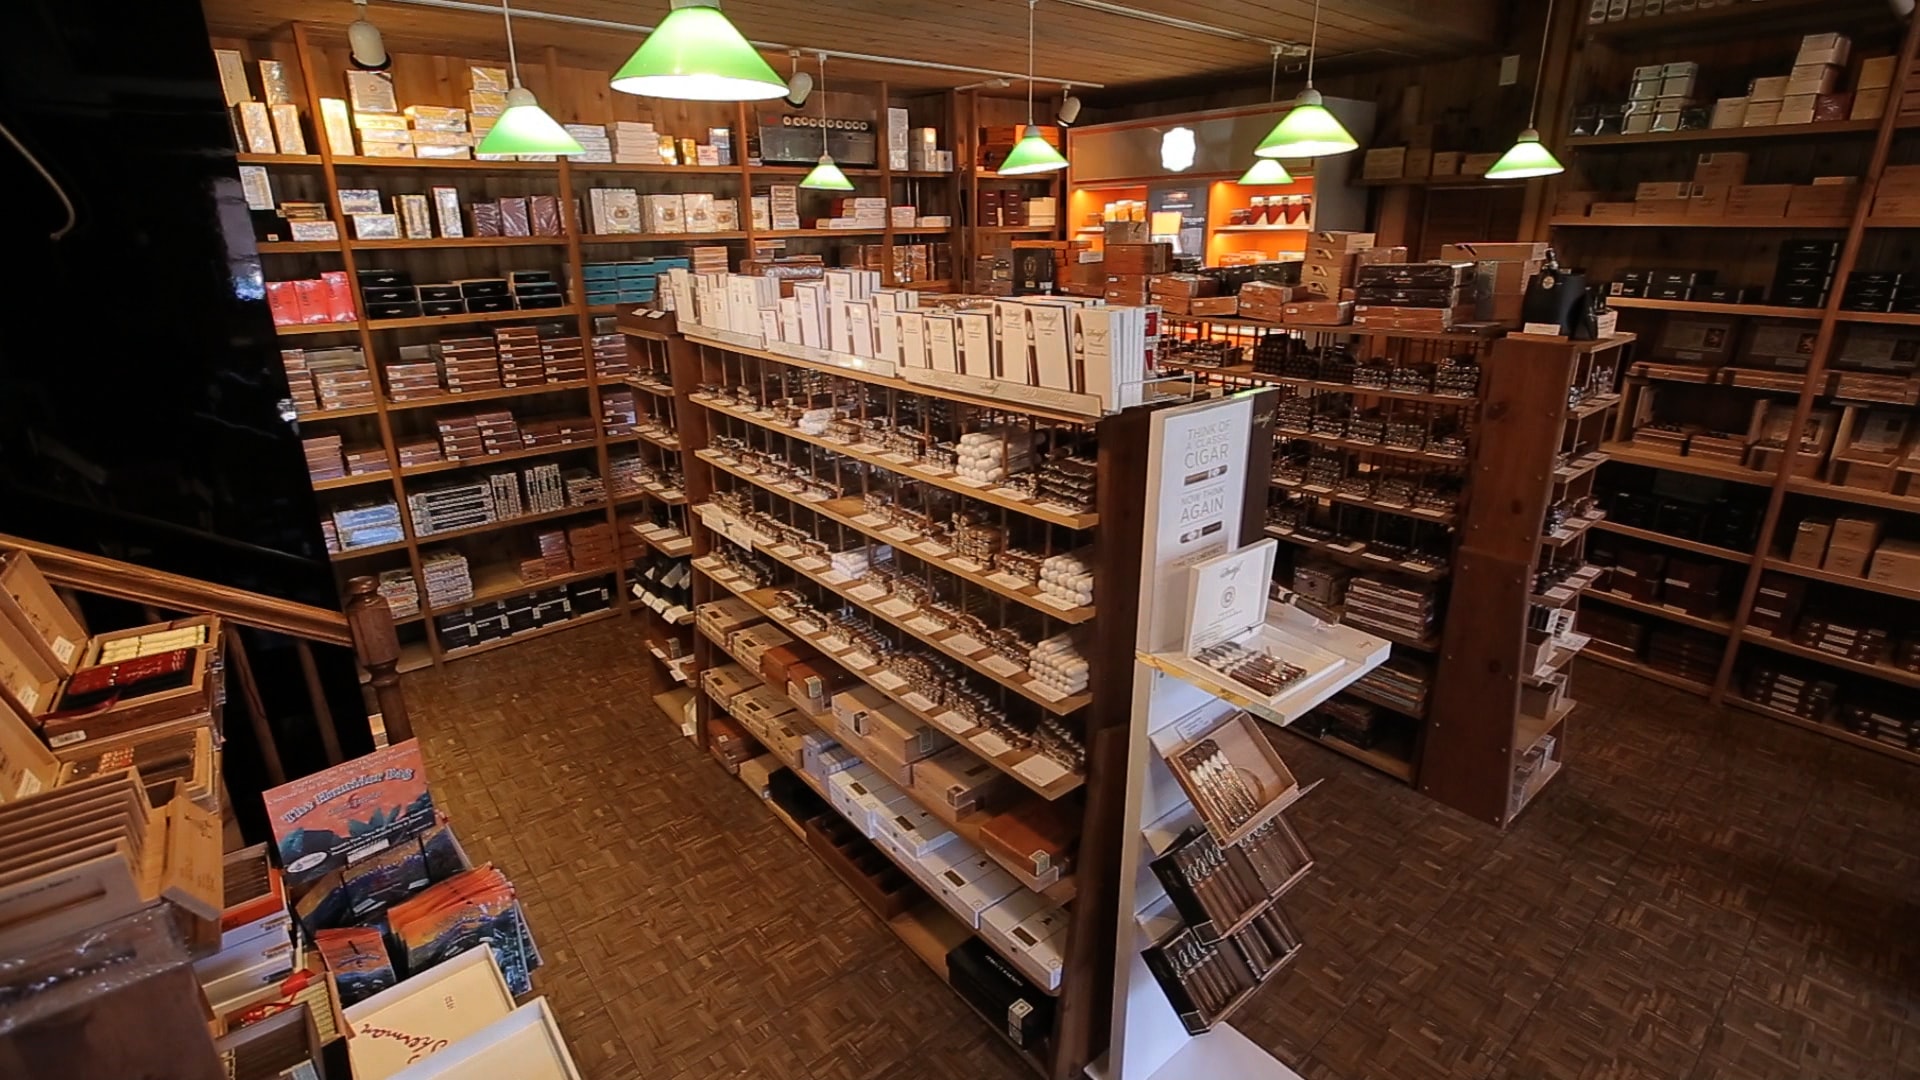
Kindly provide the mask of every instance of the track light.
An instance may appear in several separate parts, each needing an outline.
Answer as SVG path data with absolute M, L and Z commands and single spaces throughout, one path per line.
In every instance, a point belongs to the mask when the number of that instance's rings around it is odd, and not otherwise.
M 380 30 L 367 17 L 367 0 L 354 0 L 359 16 L 348 26 L 347 31 L 351 62 L 358 70 L 385 71 L 391 66 L 391 59 L 385 47 Z
M 1077 120 L 1082 108 L 1082 101 L 1071 93 L 1071 86 L 1063 86 L 1063 96 L 1057 114 L 1058 122 L 1063 126 L 1070 126 Z
M 794 70 L 786 84 L 788 92 L 784 102 L 792 108 L 802 109 L 814 86 L 814 81 L 811 75 L 799 69 L 800 49 L 789 50 L 789 55 L 793 61 Z

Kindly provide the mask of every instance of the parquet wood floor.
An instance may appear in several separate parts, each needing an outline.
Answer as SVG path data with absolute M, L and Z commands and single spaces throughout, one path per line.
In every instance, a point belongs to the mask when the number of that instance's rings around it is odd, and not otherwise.
M 1879 1080 L 1920 1074 L 1920 771 L 1756 717 L 1707 709 L 1699 700 L 1611 669 L 1580 665 L 1567 770 L 1509 832 L 1498 834 L 1354 763 L 1278 731 L 1272 737 L 1302 781 L 1328 780 L 1295 811 L 1318 864 L 1287 905 L 1308 939 L 1303 958 L 1236 1018 L 1241 1028 L 1311 1080 Z M 743 787 L 693 749 L 654 708 L 638 629 L 617 619 L 407 677 L 435 788 L 473 856 L 497 861 L 518 885 L 549 964 L 534 979 L 553 1005 L 588 1080 L 908 1080 L 1018 1080 L 1033 1075 Z

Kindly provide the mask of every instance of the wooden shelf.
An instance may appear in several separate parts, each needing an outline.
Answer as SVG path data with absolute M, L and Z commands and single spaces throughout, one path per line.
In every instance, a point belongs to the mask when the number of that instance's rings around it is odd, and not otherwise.
M 911 462 L 896 461 L 884 454 L 858 450 L 855 446 L 800 432 L 797 428 L 776 423 L 769 418 L 757 417 L 749 411 L 696 396 L 692 400 L 708 409 L 798 441 L 821 447 L 913 481 L 921 482 L 1052 524 L 1075 530 L 1087 530 L 1097 527 L 1099 520 L 1097 513 L 1077 514 L 998 494 L 990 487 L 976 487 L 960 482 L 954 475 L 941 475 L 916 469 Z
M 1404 390 L 1368 388 L 1346 383 L 1256 372 L 1250 364 L 1224 367 L 1212 367 L 1171 362 L 1167 366 L 1203 374 L 1213 374 L 1229 379 L 1239 379 L 1267 384 L 1296 386 L 1329 392 L 1468 408 L 1478 407 L 1477 397 Z M 1187 316 L 1171 316 L 1177 320 Z
M 1682 11 L 1670 10 L 1658 15 L 1584 24 L 1579 34 L 1584 37 L 1615 42 L 1635 42 L 1655 38 L 1664 44 L 1679 40 L 1689 42 L 1752 37 L 1756 32 L 1755 17 L 1767 19 L 1766 32 L 1777 33 L 1782 27 L 1775 23 L 1790 23 L 1789 29 L 1804 27 L 1834 28 L 1866 17 L 1887 20 L 1885 4 L 1863 4 L 1856 0 L 1769 0 L 1764 9 L 1732 8 L 1725 4 Z
M 1633 447 L 1629 442 L 1607 442 L 1601 447 L 1614 461 L 1759 486 L 1770 486 L 1774 478 L 1772 474 L 1708 459 L 1689 456 L 1664 454 Z
M 664 162 L 605 162 L 589 163 L 571 159 L 569 163 L 571 171 L 578 173 L 625 173 L 674 174 L 739 177 L 743 166 L 738 163 L 714 166 L 669 164 Z
M 543 522 L 590 512 L 605 512 L 606 502 L 597 503 L 570 506 L 555 510 L 524 514 L 466 527 L 438 532 L 416 534 L 417 543 L 424 544 L 495 532 L 523 525 Z
M 895 234 L 920 235 L 942 235 L 949 234 L 954 230 L 954 226 L 929 226 L 916 225 L 912 226 L 892 226 L 889 231 Z
M 1564 146 L 1569 149 L 1671 144 L 1676 143 L 1805 138 L 1811 136 L 1858 134 L 1877 131 L 1880 119 L 1852 120 L 1805 124 L 1731 128 L 1711 128 L 1669 132 L 1572 136 L 1564 140 Z
M 469 468 L 484 467 L 502 462 L 595 448 L 596 442 L 590 438 L 573 442 L 528 448 L 477 457 L 442 461 L 404 467 L 400 470 L 403 476 L 416 476 Z
M 475 592 L 471 598 L 462 601 L 429 609 L 429 615 L 438 615 L 460 611 L 495 600 L 521 595 L 589 579 L 610 577 L 617 572 L 615 568 L 609 567 L 573 572 L 530 583 L 521 580 L 517 567 L 509 565 L 495 565 L 480 568 L 471 574 Z M 436 538 L 421 537 L 423 541 Z
M 1901 599 L 1920 601 L 1920 590 L 1905 589 L 1872 581 L 1864 577 L 1854 577 L 1796 564 L 1782 558 L 1768 557 L 1763 562 L 1764 569 Z
M 1351 181 L 1354 186 L 1371 187 L 1490 187 L 1523 186 L 1528 181 L 1521 179 L 1491 179 L 1483 175 L 1447 175 L 1440 176 L 1387 178 L 1371 179 L 1362 178 Z
M 390 543 L 360 547 L 338 551 L 329 552 L 330 560 L 339 562 L 395 552 L 405 552 L 409 546 L 404 540 Z
M 1596 638 L 1580 653 L 1581 657 L 1616 668 L 1667 686 L 1703 696 L 1710 696 L 1713 691 L 1711 686 L 1652 668 L 1636 657 L 1631 657 L 1612 651 L 1615 647 Z
M 866 513 L 860 498 L 847 498 L 836 500 L 806 501 L 795 492 L 774 485 L 758 474 L 745 472 L 720 460 L 719 451 L 702 449 L 694 454 L 714 468 L 787 500 L 797 507 L 810 510 L 878 543 L 894 546 L 897 554 L 909 555 L 934 567 L 977 586 L 1022 603 L 1037 611 L 1067 623 L 1076 624 L 1091 621 L 1097 609 L 1093 606 L 1062 609 L 1042 601 L 1037 587 L 1029 585 L 1017 588 L 994 580 L 991 571 L 976 571 L 957 565 L 952 557 L 928 554 L 913 542 L 887 535 L 887 529 L 863 523 L 858 519 Z
M 582 379 L 459 393 L 449 393 L 432 397 L 397 401 L 389 400 L 386 406 L 389 412 L 405 411 L 459 404 L 576 391 L 589 387 L 589 381 Z
M 991 756 L 972 743 L 956 739 L 973 753 L 992 764 L 1029 789 L 1049 800 L 1056 800 L 1083 785 L 1085 778 L 1082 774 L 1070 773 L 1046 785 L 1036 784 L 1015 770 L 1015 766 L 1031 755 L 1021 755 L 1015 750 L 997 757 Z M 803 634 L 796 630 L 792 621 L 778 618 L 773 614 L 776 590 L 771 588 L 743 590 L 726 581 L 714 577 L 708 568 L 696 565 L 711 579 L 738 596 L 792 636 L 807 643 L 838 662 L 848 651 L 833 652 L 820 643 L 820 634 Z M 930 714 L 917 708 L 905 700 L 905 696 L 874 683 L 868 674 L 847 668 L 850 672 L 893 700 L 902 708 L 931 725 L 946 730 Z M 875 673 L 885 669 L 874 668 Z
M 749 234 L 744 230 L 727 230 L 721 231 L 666 233 L 629 233 L 581 235 L 578 241 L 584 246 L 631 243 L 696 242 L 702 240 L 734 240 L 747 238 Z
M 1590 598 L 1705 631 L 1725 635 L 1732 633 L 1732 626 L 1729 620 L 1701 618 L 1667 606 L 1640 601 L 1615 592 L 1591 589 L 1583 595 Z
M 318 254 L 340 254 L 342 244 L 336 240 L 330 241 L 259 241 L 256 246 L 259 253 L 263 255 Z
M 1451 464 L 1463 469 L 1469 464 L 1470 458 L 1433 454 L 1428 452 L 1394 447 L 1381 443 L 1356 442 L 1346 439 L 1280 428 L 1276 426 L 1273 431 L 1276 441 L 1303 440 L 1328 447 L 1352 451 L 1369 453 L 1432 464 Z
M 747 166 L 752 173 L 774 176 L 808 176 L 817 166 L 813 164 L 762 164 Z M 878 166 L 840 166 L 840 171 L 848 177 L 877 178 L 882 174 Z
M 1443 566 L 1433 569 L 1427 569 L 1386 557 L 1375 558 L 1367 556 L 1364 551 L 1350 551 L 1334 546 L 1333 542 L 1317 540 L 1278 526 L 1269 525 L 1264 528 L 1265 535 L 1320 552 L 1341 563 L 1358 568 L 1403 574 L 1425 581 L 1435 581 L 1447 576 L 1450 568 Z
M 1752 555 L 1658 532 L 1621 524 L 1610 519 L 1604 519 L 1594 525 L 1596 529 L 1645 541 L 1743 564 L 1751 563 Z
M 565 246 L 567 242 L 564 236 L 500 236 L 496 237 L 448 237 L 405 239 L 350 240 L 349 244 L 355 250 L 387 250 L 477 248 L 503 248 Z
M 1549 223 L 1555 227 L 1590 227 L 1750 229 L 1845 230 L 1851 223 L 1849 218 L 1832 217 L 1768 218 L 1710 217 L 1678 215 L 1638 216 L 1625 219 L 1598 219 L 1581 216 L 1555 216 Z
M 1920 228 L 1920 217 L 1883 216 L 1869 216 L 1866 222 L 1866 227 L 1874 229 L 1909 229 Z
M 977 227 L 976 231 L 989 235 L 1004 235 L 1045 234 L 1054 232 L 1060 227 L 1056 225 L 1031 225 L 1027 226 L 985 226 Z
M 1333 490 L 1294 482 L 1285 482 L 1275 478 L 1270 481 L 1273 487 L 1342 504 L 1356 506 L 1406 517 L 1415 520 L 1451 527 L 1457 517 L 1454 513 L 1422 510 L 1411 507 L 1382 503 L 1370 498 L 1342 494 Z
M 1873 312 L 1841 311 L 1836 314 L 1838 321 L 1871 324 L 1907 326 L 1920 326 L 1920 315 L 1892 312 Z
M 1417 721 L 1424 721 L 1424 701 L 1421 709 L 1411 709 L 1383 695 L 1375 693 L 1362 682 L 1355 682 L 1342 689 L 1340 692 L 1404 717 Z
M 850 237 L 863 237 L 883 235 L 887 230 L 883 227 L 869 227 L 867 228 L 809 228 L 778 230 L 757 230 L 754 234 L 756 239 L 802 238 L 843 236 Z
M 445 662 L 479 655 L 496 649 L 530 640 L 622 614 L 616 606 L 605 609 L 575 616 L 563 622 L 540 627 L 503 638 L 468 647 L 446 651 L 441 655 Z
M 281 325 L 275 325 L 275 333 L 280 336 L 298 336 L 339 333 L 357 333 L 361 325 L 357 320 L 348 322 Z
M 1804 477 L 1790 477 L 1787 484 L 1787 490 L 1799 494 L 1862 505 L 1867 505 L 1904 512 L 1920 513 L 1920 497 L 1873 491 L 1868 489 L 1839 486 Z
M 1920 754 L 1850 732 L 1836 725 L 1812 720 L 1750 700 L 1738 694 L 1730 694 L 1724 699 L 1728 705 L 1819 734 L 1832 739 L 1885 755 L 1910 764 L 1920 764 Z
M 1230 225 L 1220 226 L 1211 231 L 1218 233 L 1263 233 L 1286 234 L 1304 233 L 1312 231 L 1312 226 L 1308 224 L 1288 225 Z
M 377 406 L 361 406 L 349 408 L 326 410 L 295 414 L 298 423 L 347 419 L 375 415 L 379 411 Z
M 980 675 L 1012 690 L 1050 712 L 1064 716 L 1083 708 L 1091 701 L 1091 693 L 1082 693 L 1055 699 L 1035 691 L 1036 681 L 1027 673 L 1005 677 L 981 665 L 981 659 L 992 654 L 987 651 L 968 654 L 956 650 L 947 642 L 957 635 L 951 631 L 922 632 L 911 627 L 901 617 L 891 616 L 878 609 L 885 597 L 868 600 L 854 594 L 862 582 L 858 578 L 844 584 L 834 584 L 823 579 L 821 572 L 799 567 L 797 558 L 779 554 L 767 546 L 756 545 L 754 550 L 771 558 L 811 583 L 872 614 L 879 621 L 900 630 Z
M 1816 321 L 1821 318 L 1822 310 L 1818 308 L 1787 307 L 1758 304 L 1737 304 L 1663 300 L 1622 297 L 1608 297 L 1607 302 L 1609 307 L 1633 310 L 1653 310 L 1697 314 L 1715 314 L 1753 317 L 1806 319 Z
M 312 489 L 317 492 L 347 488 L 391 481 L 392 475 L 390 471 L 384 470 L 376 473 L 355 474 L 337 478 L 312 481 Z
M 532 172 L 558 175 L 559 162 L 484 161 L 483 160 L 400 157 L 335 156 L 332 162 L 337 169 L 406 169 L 424 171 L 507 172 Z
M 579 313 L 575 306 L 567 305 L 561 307 L 541 309 L 514 309 L 506 311 L 439 316 L 426 316 L 388 319 L 368 320 L 366 324 L 370 330 L 385 330 L 446 327 L 477 323 L 487 323 L 520 320 L 531 320 L 576 318 Z
M 319 167 L 322 163 L 321 157 L 316 154 L 307 155 L 246 153 L 236 154 L 236 163 L 241 164 Z
M 1879 679 L 1906 687 L 1920 689 L 1920 675 L 1887 665 L 1862 662 L 1834 655 L 1815 648 L 1804 646 L 1750 627 L 1740 632 L 1742 641 L 1858 674 Z

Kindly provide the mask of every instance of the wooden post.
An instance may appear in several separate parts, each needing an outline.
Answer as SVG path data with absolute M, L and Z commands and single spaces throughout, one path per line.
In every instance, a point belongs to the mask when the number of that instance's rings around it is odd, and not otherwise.
M 414 736 L 397 669 L 400 650 L 389 606 L 379 593 L 377 579 L 371 576 L 359 576 L 349 580 L 346 613 L 359 661 L 368 671 L 390 744 L 406 741 Z

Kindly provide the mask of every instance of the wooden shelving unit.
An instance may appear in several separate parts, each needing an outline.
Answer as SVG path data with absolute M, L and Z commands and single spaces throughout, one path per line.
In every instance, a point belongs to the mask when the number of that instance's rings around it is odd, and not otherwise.
M 1920 315 L 1841 310 L 1847 278 L 1854 270 L 1905 270 L 1904 237 L 1920 220 L 1871 213 L 1882 176 L 1891 162 L 1915 160 L 1916 119 L 1898 111 L 1920 43 L 1920 30 L 1898 26 L 1878 4 L 1774 0 L 1761 20 L 1724 6 L 1577 28 L 1573 33 L 1587 43 L 1568 68 L 1565 102 L 1611 98 L 1634 65 L 1684 54 L 1710 73 L 1789 63 L 1802 33 L 1836 31 L 1852 35 L 1855 68 L 1861 58 L 1895 52 L 1892 102 L 1881 118 L 1785 126 L 1565 138 L 1574 166 L 1616 191 L 1672 177 L 1678 156 L 1666 148 L 1737 149 L 1750 155 L 1749 181 L 1805 184 L 1815 172 L 1857 175 L 1853 208 L 1845 216 L 1754 220 L 1669 217 L 1618 220 L 1554 217 L 1546 223 L 1564 259 L 1603 271 L 1646 265 L 1718 268 L 1721 282 L 1763 279 L 1775 245 L 1797 233 L 1838 241 L 1838 259 L 1826 302 L 1818 308 L 1615 298 L 1624 326 L 1656 338 L 1666 319 L 1726 319 L 1743 336 L 1762 319 L 1803 325 L 1809 335 L 1804 366 L 1792 381 L 1734 378 L 1739 361 L 1696 362 L 1697 381 L 1659 368 L 1624 379 L 1630 411 L 1636 394 L 1658 392 L 1674 411 L 1664 418 L 1743 416 L 1758 403 L 1774 408 L 1792 398 L 1790 432 L 1804 431 L 1814 410 L 1884 409 L 1920 417 L 1912 405 L 1837 397 L 1836 357 L 1855 328 L 1920 327 Z M 1726 565 L 1727 605 L 1714 618 L 1597 589 L 1590 601 L 1639 618 L 1652 634 L 1663 625 L 1720 645 L 1712 679 L 1651 668 L 1643 657 L 1597 638 L 1586 655 L 1683 690 L 1903 760 L 1920 761 L 1920 755 L 1840 727 L 1841 705 L 1914 689 L 1920 678 L 1890 664 L 1857 661 L 1765 632 L 1752 625 L 1763 579 L 1806 586 L 1809 606 L 1836 616 L 1875 605 L 1920 603 L 1920 592 L 1792 562 L 1785 557 L 1794 526 L 1803 518 L 1862 515 L 1881 518 L 1894 536 L 1913 532 L 1920 494 L 1840 484 L 1827 448 L 1793 444 L 1753 467 L 1735 461 L 1661 453 L 1635 443 L 1625 414 L 1610 435 L 1604 482 L 1657 493 L 1686 492 L 1702 508 L 1715 496 L 1751 507 L 1759 527 L 1751 551 L 1607 520 L 1594 527 L 1642 549 Z M 1749 675 L 1759 665 L 1838 685 L 1838 703 L 1825 716 L 1805 717 L 1748 699 Z M 1700 245 L 1695 254 L 1678 253 L 1638 229 L 1754 229 L 1752 241 L 1704 234 L 1680 243 Z M 1864 613 L 1897 630 L 1913 617 L 1911 608 Z

